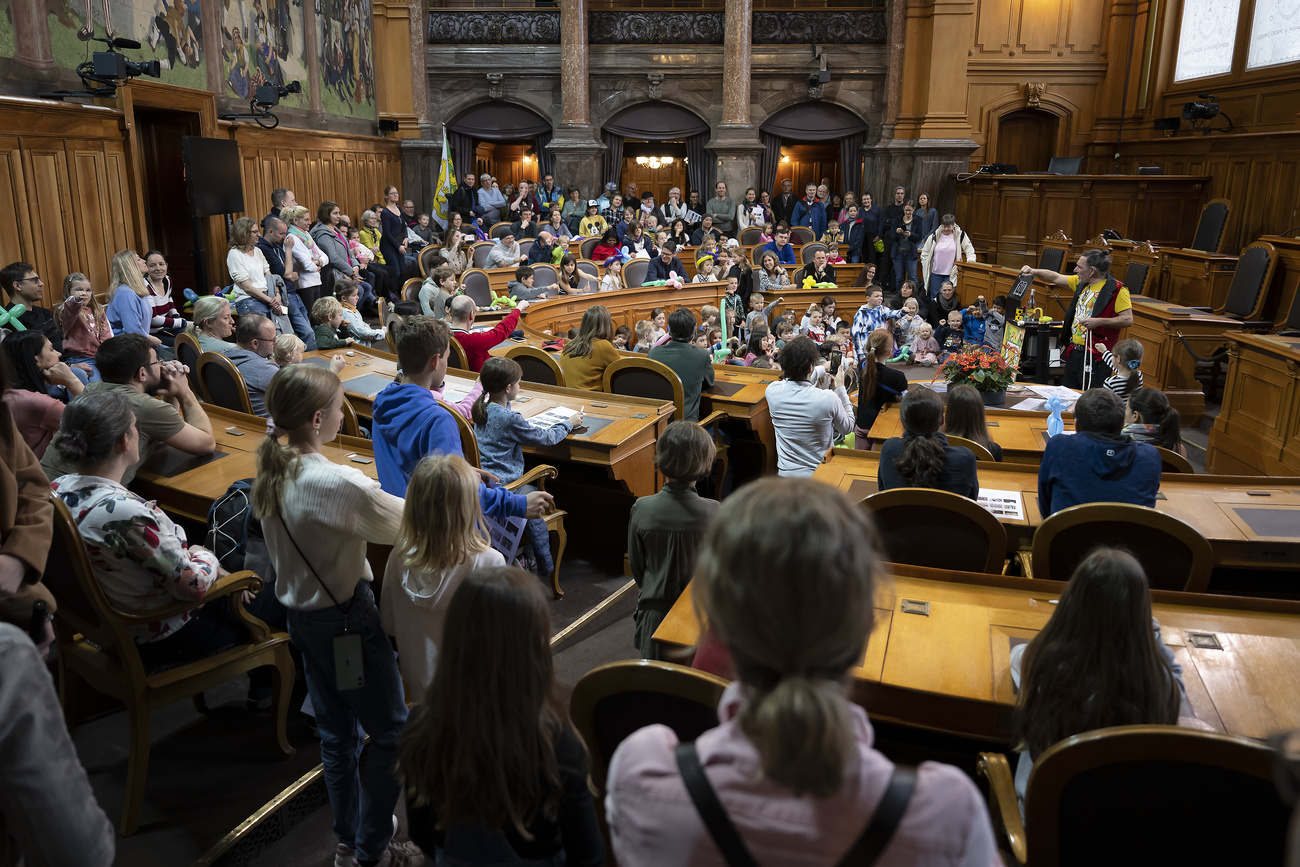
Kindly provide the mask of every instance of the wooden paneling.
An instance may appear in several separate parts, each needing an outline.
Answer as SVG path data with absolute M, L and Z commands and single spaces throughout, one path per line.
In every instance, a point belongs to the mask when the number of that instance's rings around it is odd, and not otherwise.
M 1211 473 L 1240 472 L 1281 475 L 1300 471 L 1300 339 L 1230 332 L 1230 357 L 1222 407 L 1209 436 L 1206 467 Z

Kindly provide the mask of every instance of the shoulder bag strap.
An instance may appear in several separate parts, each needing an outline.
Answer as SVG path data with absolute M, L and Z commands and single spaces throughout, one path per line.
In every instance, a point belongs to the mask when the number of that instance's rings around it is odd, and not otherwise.
M 675 750 L 676 761 L 691 799 L 705 826 L 725 861 L 729 867 L 757 867 L 757 863 L 743 842 L 712 787 L 699 760 L 694 743 L 680 743 Z
M 278 518 L 296 552 L 325 591 L 337 609 L 346 617 L 349 613 L 351 602 L 346 607 L 340 603 L 325 582 L 320 577 L 292 535 L 281 513 Z
M 888 787 L 869 824 L 850 850 L 839 863 L 839 867 L 869 867 L 875 863 L 887 846 L 901 821 L 915 789 L 916 777 L 915 771 L 910 767 L 895 766 Z

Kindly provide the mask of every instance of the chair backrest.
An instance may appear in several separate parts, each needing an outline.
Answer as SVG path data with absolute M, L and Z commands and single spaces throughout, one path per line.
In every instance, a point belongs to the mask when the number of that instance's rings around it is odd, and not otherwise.
M 814 254 L 819 250 L 824 251 L 828 250 L 827 245 L 817 242 L 807 243 L 801 248 L 801 261 L 805 266 L 811 264 Z
M 762 234 L 762 227 L 750 226 L 742 229 L 738 237 L 741 244 L 745 246 L 749 246 L 757 244 Z
M 1161 473 L 1181 473 L 1194 474 L 1196 470 L 1187 458 L 1174 451 L 1161 447 L 1155 446 L 1160 455 L 1162 466 Z
M 1120 503 L 1090 503 L 1064 509 L 1048 517 L 1034 533 L 1032 562 L 1035 577 L 1066 581 L 1091 549 L 1101 541 L 1126 547 L 1142 564 L 1152 589 L 1204 592 L 1209 582 L 1215 559 L 1211 545 L 1194 527 L 1176 517 L 1147 507 Z
M 420 289 L 423 284 L 423 279 L 419 278 L 410 278 L 403 284 L 400 296 L 404 301 L 413 302 L 418 302 Z
M 600 291 L 600 279 L 584 272 L 579 271 L 579 284 L 577 288 L 569 290 L 569 294 L 592 294 Z
M 606 367 L 603 379 L 603 391 L 608 393 L 651 398 L 674 402 L 676 420 L 684 420 L 684 391 L 682 383 L 676 372 L 663 363 L 644 357 L 624 357 Z
M 1224 304 L 1223 313 L 1237 318 L 1248 319 L 1258 314 L 1263 304 L 1267 289 L 1271 283 L 1277 259 L 1275 246 L 1265 241 L 1256 241 L 1245 248 L 1240 255 Z
M 461 277 L 461 284 L 465 294 L 473 300 L 478 308 L 491 306 L 491 297 L 490 278 L 484 270 L 476 267 L 465 270 Z
M 333 297 L 335 287 L 339 275 L 337 270 L 334 266 L 327 265 L 321 271 L 321 278 L 320 293 L 317 297 Z
M 512 226 L 511 222 L 506 221 L 493 224 L 488 233 L 489 237 L 495 240 L 501 238 L 507 232 L 511 230 Z
M 469 365 L 466 352 L 453 333 L 452 338 L 449 343 L 448 367 L 454 369 L 469 371 Z
M 175 337 L 174 350 L 179 361 L 189 368 L 188 377 L 191 389 L 198 396 L 203 397 L 203 391 L 198 375 L 198 361 L 202 351 L 195 337 L 187 332 L 183 332 Z
M 540 263 L 532 266 L 535 275 L 534 288 L 544 288 L 554 286 L 558 283 L 557 269 L 551 264 Z
M 716 709 L 727 684 L 722 678 L 684 666 L 651 660 L 624 660 L 597 667 L 583 676 L 574 687 L 570 703 L 571 718 L 592 754 L 591 774 L 598 791 L 603 792 L 609 762 L 616 748 L 629 736 L 641 728 L 656 723 L 668 726 L 682 742 L 692 741 L 718 724 Z
M 421 276 L 426 278 L 441 262 L 440 254 L 442 247 L 439 245 L 435 245 L 431 244 L 421 249 L 417 257 L 418 264 Z
M 345 398 L 342 404 L 342 412 L 343 418 L 340 433 L 347 436 L 356 437 L 362 437 L 360 422 L 355 409 L 349 400 Z
M 582 258 L 575 261 L 580 274 L 586 274 L 599 282 L 601 278 L 601 274 L 600 267 L 588 258 Z
M 1025 805 L 1028 851 L 1035 867 L 1113 863 L 1285 864 L 1289 809 L 1279 796 L 1274 782 L 1272 750 L 1247 738 L 1172 726 L 1124 726 L 1093 731 L 1063 740 L 1039 755 L 1029 780 Z M 1169 791 L 1232 792 L 1225 798 L 1169 798 Z M 1134 833 L 1118 835 L 1098 833 L 1098 829 L 1129 827 Z
M 761 260 L 764 253 L 769 251 L 764 248 L 768 245 L 765 244 L 761 245 L 756 245 L 753 249 L 751 255 L 752 265 L 756 271 L 761 266 Z
M 507 350 L 506 356 L 516 361 L 522 370 L 522 379 L 529 382 L 560 387 L 567 387 L 564 372 L 552 354 L 533 346 L 523 345 L 516 345 Z
M 467 419 L 459 413 L 457 409 L 450 404 L 442 400 L 438 400 L 439 404 L 450 413 L 457 425 L 458 433 L 460 438 L 463 455 L 466 461 L 476 468 L 480 467 L 481 457 L 473 427 Z
M 1052 157 L 1049 163 L 1048 174 L 1063 175 L 1076 175 L 1080 173 L 1082 168 L 1082 157 Z
M 1293 296 L 1291 307 L 1286 319 L 1283 324 L 1282 328 L 1288 331 L 1300 329 L 1300 290 Z
M 521 255 L 527 256 L 536 239 L 530 238 L 524 238 L 518 240 Z
M 792 226 L 790 242 L 797 246 L 814 242 L 816 238 L 812 228 L 805 226 Z
M 1059 273 L 1062 269 L 1065 258 L 1066 251 L 1058 247 L 1043 247 L 1040 257 L 1039 268 L 1054 271 Z
M 198 360 L 199 378 L 207 401 L 221 407 L 252 415 L 253 411 L 245 382 L 235 365 L 226 356 L 211 352 L 204 352 Z
M 57 496 L 50 495 L 54 510 L 54 532 L 57 542 L 50 546 L 43 581 L 57 602 L 56 625 L 62 637 L 80 633 L 109 652 L 135 646 L 123 623 L 112 616 L 112 607 L 95 576 L 89 555 L 69 509 Z M 138 654 L 129 654 L 135 665 L 139 665 Z
M 873 515 L 886 548 L 886 558 L 891 562 L 942 569 L 1000 574 L 1007 549 L 1006 531 L 991 512 L 968 498 L 942 490 L 923 488 L 895 488 L 866 496 L 861 502 Z M 944 545 L 934 545 L 934 526 L 944 526 Z
M 995 459 L 991 452 L 986 447 L 975 441 L 962 437 L 951 434 L 945 433 L 945 436 L 950 446 L 957 447 L 962 447 L 971 451 L 979 461 L 994 461 Z
M 494 246 L 493 242 L 478 242 L 473 245 L 470 261 L 470 267 L 480 269 L 486 267 L 488 256 Z
M 624 264 L 622 271 L 623 280 L 625 287 L 630 288 L 641 287 L 645 281 L 650 261 L 646 259 L 636 259 Z
M 1213 199 L 1203 207 L 1192 244 L 1189 249 L 1215 254 L 1219 251 L 1230 210 L 1230 202 L 1226 199 Z
M 581 258 L 590 260 L 595 247 L 599 244 L 600 237 L 589 237 L 581 242 L 579 248 Z
M 1124 277 L 1122 282 L 1132 295 L 1138 295 L 1142 294 L 1150 269 L 1149 264 L 1138 262 L 1130 262 L 1127 266 Z

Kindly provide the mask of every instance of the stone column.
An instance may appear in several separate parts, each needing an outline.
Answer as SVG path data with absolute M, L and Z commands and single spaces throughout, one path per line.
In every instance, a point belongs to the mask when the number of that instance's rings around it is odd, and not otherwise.
M 722 117 L 708 146 L 716 159 L 712 181 L 725 181 L 731 198 L 739 200 L 748 186 L 756 186 L 760 156 L 764 150 L 751 119 L 752 0 L 727 0 L 724 31 L 723 74 L 723 104 Z M 701 191 L 701 200 L 706 201 L 714 195 L 712 189 Z
M 560 16 L 561 122 L 553 127 L 553 137 L 549 147 L 555 159 L 554 173 L 557 183 L 566 187 L 576 184 L 584 198 L 597 199 L 604 183 L 602 163 L 605 146 L 590 119 L 589 50 L 587 40 L 587 10 L 585 0 L 560 0 Z

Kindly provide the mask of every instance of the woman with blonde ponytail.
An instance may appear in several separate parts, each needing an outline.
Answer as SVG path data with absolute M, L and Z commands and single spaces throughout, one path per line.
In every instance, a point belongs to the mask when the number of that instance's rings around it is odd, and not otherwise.
M 673 730 L 659 724 L 638 731 L 618 746 L 609 768 L 606 803 L 612 845 L 620 865 L 755 863 L 751 853 L 760 853 L 763 865 L 990 865 L 999 863 L 988 813 L 973 782 L 956 768 L 928 762 L 911 772 L 898 768 L 872 747 L 873 735 L 866 713 L 845 696 L 851 669 L 861 661 L 873 621 L 878 536 L 869 516 L 840 491 L 806 479 L 768 478 L 748 485 L 724 501 L 706 536 L 695 573 L 694 598 L 701 617 L 732 654 L 738 679 L 727 688 L 717 711 L 721 724 L 680 749 Z M 877 821 L 887 841 L 874 862 L 858 845 Z M 715 829 L 730 824 L 746 852 L 723 856 Z M 700 790 L 712 790 L 725 815 L 706 822 L 696 805 L 705 799 Z M 892 828 L 877 812 L 887 796 L 901 814 Z
M 392 546 L 397 538 L 404 503 L 354 467 L 331 463 L 321 449 L 337 435 L 342 421 L 343 389 L 336 373 L 310 365 L 292 365 L 277 372 L 266 391 L 267 434 L 257 451 L 258 473 L 253 492 L 253 513 L 260 519 L 277 577 L 276 594 L 287 609 L 288 633 L 302 653 L 308 689 L 319 730 L 326 785 L 333 812 L 337 864 L 356 862 L 395 867 L 414 867 L 423 861 L 416 847 L 393 840 L 392 816 L 401 788 L 395 773 L 396 751 L 407 717 L 402 683 L 371 592 L 372 573 L 366 557 L 367 542 Z M 371 740 L 365 775 L 358 775 L 358 722 Z

